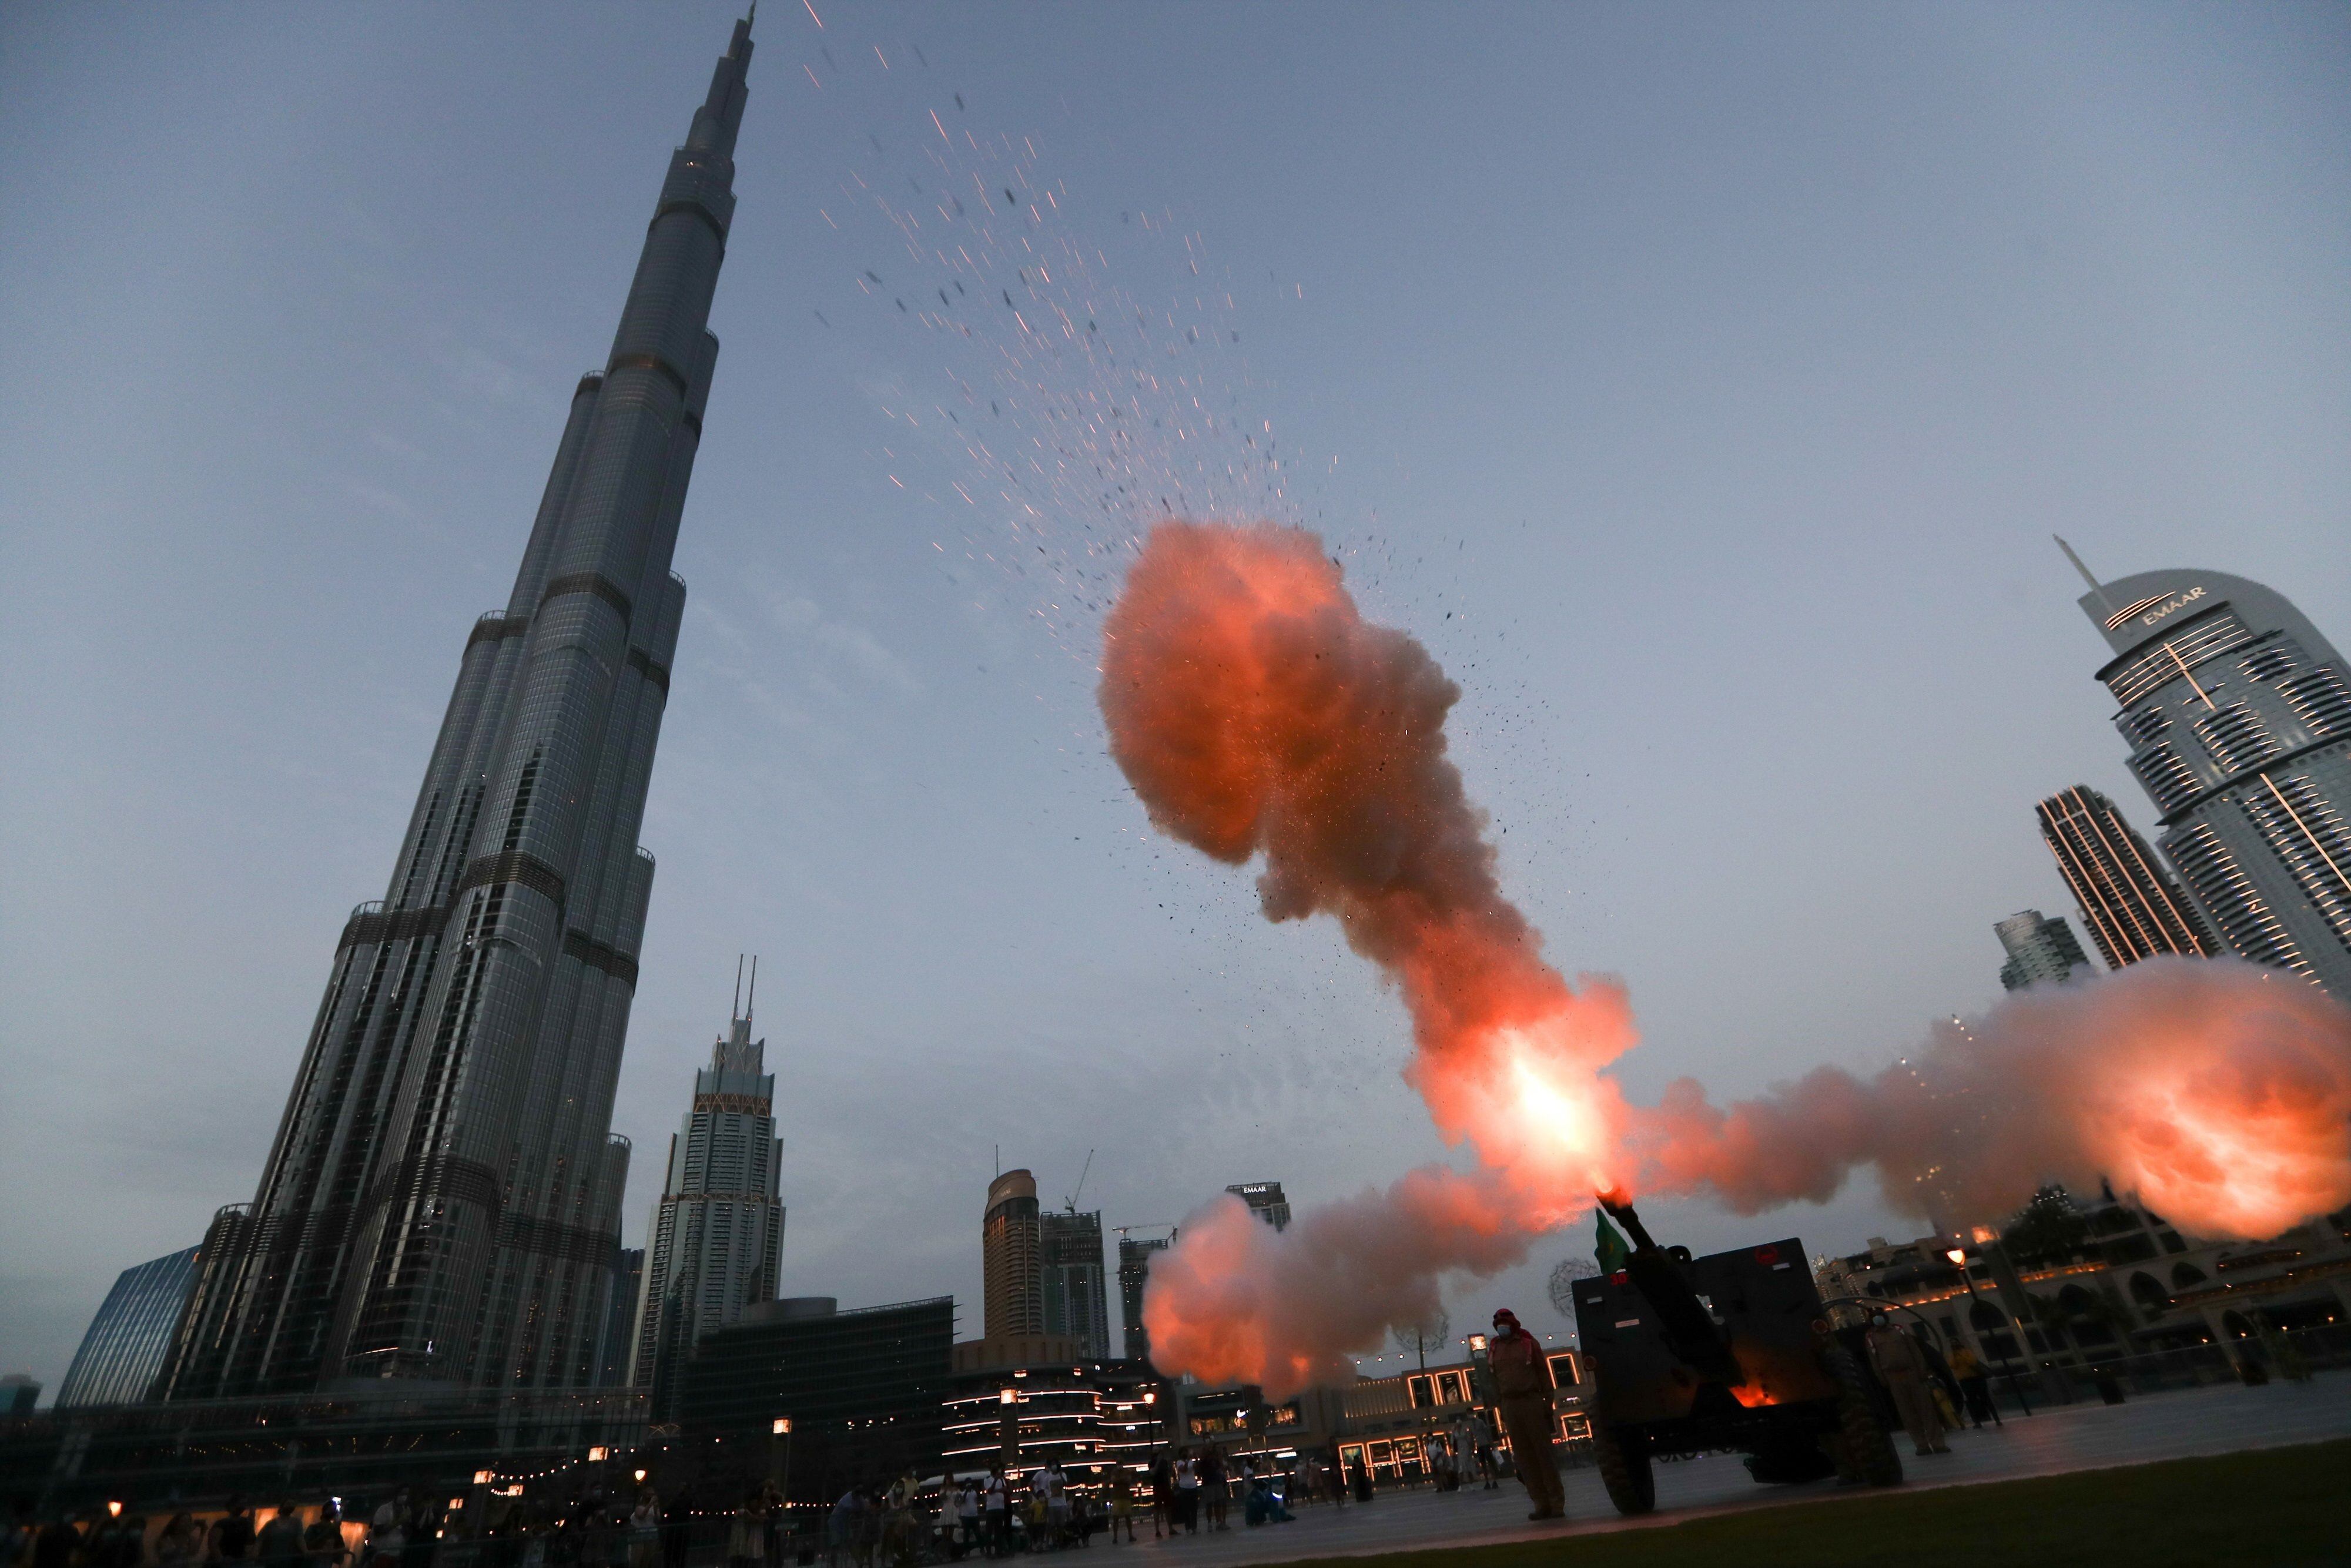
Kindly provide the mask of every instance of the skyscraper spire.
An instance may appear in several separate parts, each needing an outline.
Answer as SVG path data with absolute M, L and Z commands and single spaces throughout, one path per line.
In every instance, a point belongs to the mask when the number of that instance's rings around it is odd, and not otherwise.
M 383 901 L 360 906 L 343 930 L 317 1019 L 254 1201 L 219 1215 L 158 1394 L 172 1398 L 300 1392 L 344 1378 L 423 1378 L 513 1389 L 577 1387 L 593 1376 L 602 1276 L 612 1261 L 629 1148 L 609 1127 L 654 864 L 636 844 L 686 591 L 669 570 L 718 347 L 705 327 L 734 208 L 732 157 L 751 51 L 747 17 L 737 29 L 664 182 L 605 369 L 579 383 L 507 606 L 476 622 Z

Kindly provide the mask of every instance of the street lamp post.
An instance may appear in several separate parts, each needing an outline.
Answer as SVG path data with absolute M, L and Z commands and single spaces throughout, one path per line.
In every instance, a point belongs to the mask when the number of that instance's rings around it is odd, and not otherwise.
M 1973 1283 L 1971 1274 L 1967 1265 L 1965 1249 L 1955 1245 L 1946 1250 L 1946 1257 L 1958 1270 L 1970 1300 L 1970 1326 L 1973 1331 L 1975 1311 L 1981 1303 Z M 2011 1359 L 2004 1354 L 2001 1359 L 2002 1369 L 2010 1377 L 2012 1392 L 2016 1396 L 2024 1414 L 2030 1416 L 2032 1412 L 2016 1376 Z M 1992 1406 L 1996 1427 L 2004 1427 L 1995 1402 Z

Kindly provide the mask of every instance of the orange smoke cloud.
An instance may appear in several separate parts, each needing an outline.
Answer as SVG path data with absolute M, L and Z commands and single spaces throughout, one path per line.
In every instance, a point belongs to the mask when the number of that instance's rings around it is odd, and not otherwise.
M 2295 980 L 2231 961 L 2143 963 L 2111 979 L 2019 994 L 1974 1030 L 1940 1030 L 1924 1055 L 1866 1082 L 1833 1069 L 1722 1110 L 1684 1080 L 1656 1108 L 1630 1106 L 1605 1069 L 1638 1040 L 1623 988 L 1587 977 L 1573 986 L 1540 956 L 1540 936 L 1500 890 L 1484 822 L 1447 754 L 1443 724 L 1459 691 L 1413 638 L 1364 622 L 1316 536 L 1296 529 L 1169 522 L 1155 528 L 1107 621 L 1100 697 L 1113 752 L 1158 829 L 1229 864 L 1261 857 L 1260 904 L 1275 922 L 1327 913 L 1401 990 L 1417 1047 L 1406 1072 L 1447 1141 L 1472 1146 L 1479 1171 L 1416 1170 L 1389 1188 L 1308 1214 L 1279 1236 L 1226 1200 L 1190 1220 L 1178 1245 L 1154 1261 L 1144 1312 L 1162 1368 L 1262 1384 L 1277 1396 L 1343 1369 L 1391 1323 L 1418 1320 L 1447 1271 L 1488 1274 L 1520 1260 L 1535 1236 L 1590 1208 L 1593 1191 L 1712 1192 L 1740 1213 L 1834 1194 L 1855 1165 L 1875 1164 L 1891 1201 L 1910 1213 L 1990 1215 L 2017 1206 L 2042 1179 L 2114 1179 L 2183 1228 L 2216 1236 L 2267 1235 L 2351 1199 L 2351 1013 Z
M 1384 1192 L 1371 1191 L 1308 1211 L 1280 1234 L 1255 1218 L 1239 1199 L 1227 1195 L 1185 1221 L 1178 1244 L 1153 1260 L 1144 1311 L 1155 1364 L 1209 1380 L 1258 1383 L 1277 1399 L 1315 1384 L 1344 1383 L 1354 1375 L 1350 1353 L 1377 1343 L 1391 1323 L 1426 1321 L 1438 1303 L 1437 1276 L 1451 1270 L 1486 1276 L 1522 1260 L 1534 1234 L 1522 1226 L 1490 1176 L 1466 1176 L 1438 1166 L 1411 1171 Z
M 1397 983 L 1412 1017 L 1418 1053 L 1407 1074 L 1449 1141 L 1468 1140 L 1546 1227 L 1590 1207 L 1589 1193 L 1622 1178 L 1614 1163 L 1625 1112 L 1613 1082 L 1597 1072 L 1637 1040 L 1622 988 L 1591 979 L 1577 990 L 1540 957 L 1540 937 L 1500 892 L 1484 824 L 1447 751 L 1444 721 L 1460 692 L 1413 638 L 1364 622 L 1315 536 L 1298 530 L 1166 522 L 1156 528 L 1107 621 L 1100 697 L 1114 756 L 1160 830 L 1231 864 L 1264 856 L 1258 891 L 1269 920 L 1335 915 L 1352 946 Z
M 1938 1025 L 1925 1051 L 1865 1081 L 1827 1067 L 1764 1096 L 1717 1111 L 1689 1079 L 1670 1085 L 1658 1109 L 1635 1112 L 1629 1134 L 1646 1186 L 1666 1190 L 1709 1189 L 1740 1214 L 1833 1195 L 1854 1166 L 1875 1165 L 1888 1202 L 1911 1214 L 1987 1217 L 2014 1209 L 2045 1179 L 2087 1188 L 2105 1178 L 2180 1228 L 2211 1238 L 2268 1238 L 2351 1197 L 2351 1012 L 2296 977 L 2229 958 L 2144 960 L 2104 978 L 2014 992 L 1971 1026 Z

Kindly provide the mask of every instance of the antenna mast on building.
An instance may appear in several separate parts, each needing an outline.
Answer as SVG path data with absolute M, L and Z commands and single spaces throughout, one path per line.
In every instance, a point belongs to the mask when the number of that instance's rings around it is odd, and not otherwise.
M 2061 537 L 2053 534 L 2053 538 L 2097 598 L 2102 608 L 2111 613 L 2113 608 L 2101 584 L 2068 543 Z

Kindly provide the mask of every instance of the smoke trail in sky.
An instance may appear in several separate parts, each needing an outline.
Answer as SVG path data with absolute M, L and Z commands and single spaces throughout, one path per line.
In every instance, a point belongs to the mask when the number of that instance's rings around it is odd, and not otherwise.
M 2016 1206 L 2043 1179 L 2114 1179 L 2184 1228 L 2217 1237 L 2264 1235 L 2351 1199 L 2351 1013 L 2295 979 L 2231 961 L 2148 962 L 2112 977 L 2009 998 L 1973 1030 L 1944 1028 L 1922 1054 L 1866 1081 L 1827 1068 L 1772 1093 L 1718 1110 L 1684 1080 L 1656 1108 L 1629 1105 L 1605 1069 L 1637 1040 L 1623 988 L 1591 977 L 1572 985 L 1540 956 L 1540 937 L 1500 890 L 1484 822 L 1447 754 L 1443 723 L 1459 692 L 1413 638 L 1364 621 L 1319 538 L 1301 529 L 1168 521 L 1154 529 L 1105 624 L 1100 698 L 1113 755 L 1160 830 L 1231 864 L 1262 857 L 1259 900 L 1272 921 L 1327 913 L 1401 990 L 1417 1046 L 1406 1073 L 1447 1140 L 1470 1145 L 1477 1171 L 1416 1170 L 1390 1187 L 1308 1214 L 1278 1236 L 1226 1202 L 1193 1218 L 1177 1247 L 1154 1263 L 1144 1314 L 1161 1367 L 1260 1383 L 1277 1396 L 1343 1370 L 1390 1323 L 1419 1316 L 1448 1271 L 1487 1274 L 1521 1260 L 1532 1238 L 1589 1208 L 1593 1191 L 1710 1192 L 1740 1213 L 1833 1194 L 1855 1165 L 1875 1164 L 1890 1199 L 1909 1212 L 1988 1214 Z

